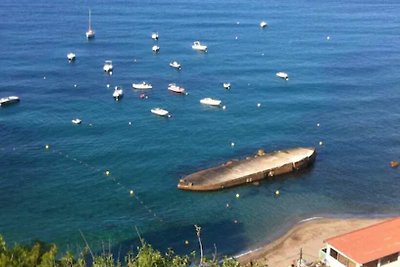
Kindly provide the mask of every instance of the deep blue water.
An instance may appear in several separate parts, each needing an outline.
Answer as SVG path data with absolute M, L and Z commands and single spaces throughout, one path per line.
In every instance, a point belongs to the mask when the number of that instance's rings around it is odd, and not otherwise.
M 135 228 L 157 248 L 171 247 L 185 253 L 196 249 L 195 223 L 202 226 L 202 235 L 207 251 L 213 250 L 214 242 L 220 254 L 235 254 L 266 242 L 297 221 L 315 215 L 358 216 L 400 214 L 399 170 L 389 168 L 389 160 L 400 160 L 400 16 L 400 3 L 394 0 L 382 1 L 247 1 L 156 0 L 152 1 L 69 1 L 62 3 L 40 0 L 3 0 L 0 4 L 0 66 L 0 96 L 17 95 L 22 99 L 19 104 L 0 109 L 0 231 L 8 242 L 29 242 L 34 239 L 55 242 L 64 249 L 75 249 L 83 246 L 80 229 L 94 249 L 101 249 L 101 242 L 110 242 L 117 250 L 133 248 L 138 240 Z M 254 153 L 261 147 L 268 151 L 297 146 L 317 146 L 318 156 L 314 166 L 303 173 L 289 175 L 254 186 L 240 187 L 212 193 L 194 193 L 178 191 L 176 185 L 180 177 L 200 169 Z M 155 88 L 145 93 L 150 97 L 144 101 L 138 97 L 140 93 L 131 89 L 131 82 L 150 81 Z M 227 110 L 200 106 L 199 99 L 209 96 L 221 98 Z M 188 96 L 173 95 L 166 89 L 169 82 L 176 82 L 188 89 Z M 92 11 L 92 20 L 96 38 L 89 42 L 85 38 L 89 6 Z M 169 119 L 157 118 L 149 110 L 157 105 L 168 109 L 174 116 Z M 191 42 L 199 39 L 210 47 L 207 55 L 191 50 Z M 124 87 L 125 96 L 119 103 L 112 100 L 112 89 L 116 84 Z M 160 54 L 156 55 L 150 50 L 154 42 L 150 37 L 153 31 L 159 31 Z M 115 70 L 111 77 L 103 73 L 102 66 L 106 59 L 113 60 Z M 169 67 L 168 62 L 177 59 L 184 68 L 179 72 Z M 287 82 L 274 76 L 277 71 L 288 71 L 290 78 Z M 72 50 L 77 56 L 77 61 L 69 65 L 65 55 Z M 70 120 L 76 117 L 83 119 L 82 125 L 72 125 Z M 224 90 L 221 84 L 226 81 L 232 82 L 232 90 Z M 262 31 L 257 24 L 264 19 L 270 25 Z M 275 190 L 280 190 L 282 196 L 275 198 Z

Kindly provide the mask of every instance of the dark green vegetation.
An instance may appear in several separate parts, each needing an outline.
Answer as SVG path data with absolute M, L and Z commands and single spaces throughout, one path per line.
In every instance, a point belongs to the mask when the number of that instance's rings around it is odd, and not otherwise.
M 105 252 L 100 255 L 95 255 L 88 246 L 78 255 L 68 252 L 62 255 L 58 255 L 58 250 L 56 244 L 47 244 L 37 241 L 30 245 L 15 244 L 12 248 L 7 247 L 6 242 L 0 234 L 0 267 L 28 267 L 32 266 L 49 267 L 84 267 L 88 266 L 105 267 L 118 267 L 122 266 L 133 267 L 182 267 L 191 266 L 224 267 L 239 267 L 240 265 L 236 260 L 226 258 L 220 262 L 214 259 L 212 260 L 201 257 L 199 261 L 195 259 L 195 251 L 190 255 L 178 256 L 171 250 L 163 254 L 142 240 L 141 246 L 137 248 L 137 253 L 129 252 L 126 256 L 116 257 L 110 253 Z

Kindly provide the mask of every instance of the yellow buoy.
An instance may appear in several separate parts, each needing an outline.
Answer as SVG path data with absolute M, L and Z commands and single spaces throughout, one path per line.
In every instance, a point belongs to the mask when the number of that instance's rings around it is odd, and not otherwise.
M 278 190 L 276 190 L 275 193 L 276 196 L 280 195 L 280 191 Z
M 185 245 L 189 245 L 189 241 L 187 240 L 185 240 Z
M 130 195 L 133 196 L 134 195 L 134 191 L 132 190 L 130 190 Z
M 108 176 L 110 175 L 110 171 L 106 170 L 105 174 Z
M 238 192 L 236 195 L 236 198 L 240 198 L 240 194 Z
M 49 145 L 47 143 L 45 146 L 46 149 L 49 149 Z

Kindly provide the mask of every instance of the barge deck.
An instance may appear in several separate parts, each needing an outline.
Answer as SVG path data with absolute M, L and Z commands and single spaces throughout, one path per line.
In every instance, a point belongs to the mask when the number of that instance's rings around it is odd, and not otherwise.
M 230 161 L 219 166 L 199 171 L 184 177 L 180 180 L 177 186 L 179 189 L 193 191 L 209 191 L 218 190 L 243 184 L 252 183 L 266 178 L 296 171 L 307 167 L 315 161 L 316 152 L 316 148 L 300 148 L 291 149 L 275 151 L 275 152 L 249 157 L 243 160 Z

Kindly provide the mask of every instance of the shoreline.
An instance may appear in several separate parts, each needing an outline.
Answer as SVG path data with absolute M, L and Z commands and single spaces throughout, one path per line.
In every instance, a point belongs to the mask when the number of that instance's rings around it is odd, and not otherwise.
M 252 266 L 251 263 L 260 265 L 257 266 L 263 266 L 286 267 L 291 265 L 299 256 L 300 249 L 302 249 L 304 259 L 308 262 L 317 261 L 319 256 L 319 251 L 323 246 L 323 240 L 331 237 L 358 229 L 395 217 L 397 215 L 391 214 L 389 215 L 362 217 L 340 216 L 342 217 L 316 216 L 303 219 L 285 229 L 271 241 L 264 244 L 257 248 L 246 251 L 233 257 L 245 266 Z

